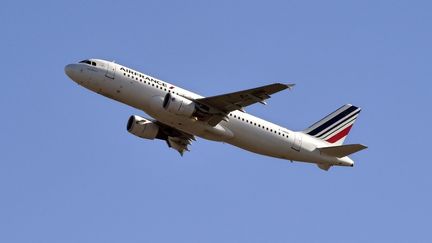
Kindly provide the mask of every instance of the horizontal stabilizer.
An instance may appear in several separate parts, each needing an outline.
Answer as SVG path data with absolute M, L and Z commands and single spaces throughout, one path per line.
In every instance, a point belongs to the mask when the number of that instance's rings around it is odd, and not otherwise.
M 363 145 L 359 144 L 349 144 L 351 145 L 346 145 L 327 147 L 319 148 L 319 149 L 321 152 L 331 156 L 334 156 L 340 158 L 344 157 L 362 150 L 366 149 L 367 147 Z

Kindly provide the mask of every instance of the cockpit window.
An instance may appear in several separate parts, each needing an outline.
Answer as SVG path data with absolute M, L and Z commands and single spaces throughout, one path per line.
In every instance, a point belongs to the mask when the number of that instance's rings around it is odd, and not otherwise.
M 96 62 L 92 61 L 91 64 L 92 66 L 96 66 Z
M 88 60 L 84 60 L 79 62 L 80 63 L 85 63 L 91 65 L 91 62 Z

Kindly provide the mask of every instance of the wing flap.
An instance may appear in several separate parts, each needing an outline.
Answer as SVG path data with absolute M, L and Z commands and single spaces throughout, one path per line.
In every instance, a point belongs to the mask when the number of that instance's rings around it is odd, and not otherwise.
M 169 147 L 174 149 L 178 151 L 179 152 L 182 157 L 185 151 L 190 151 L 188 147 L 191 143 L 190 140 L 184 138 L 178 137 L 168 137 L 166 140 L 167 143 Z

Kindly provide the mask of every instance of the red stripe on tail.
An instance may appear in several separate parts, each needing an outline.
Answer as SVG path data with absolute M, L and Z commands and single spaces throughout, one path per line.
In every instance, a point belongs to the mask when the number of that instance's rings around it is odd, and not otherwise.
M 352 127 L 352 125 L 351 125 L 347 127 L 340 132 L 335 135 L 332 137 L 326 140 L 326 141 L 330 143 L 334 143 L 338 141 L 342 138 L 346 136 L 347 136 L 347 135 L 350 131 Z

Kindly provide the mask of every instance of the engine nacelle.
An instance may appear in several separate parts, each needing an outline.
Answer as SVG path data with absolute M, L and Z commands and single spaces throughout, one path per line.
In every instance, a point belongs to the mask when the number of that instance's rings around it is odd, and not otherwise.
M 163 103 L 163 108 L 168 111 L 177 115 L 188 117 L 196 116 L 195 115 L 196 111 L 197 113 L 197 108 L 194 102 L 190 100 L 174 94 L 168 93 L 165 97 Z
M 157 138 L 159 131 L 159 126 L 151 121 L 145 119 L 139 116 L 134 115 L 129 118 L 127 125 L 127 130 L 132 134 L 141 138 L 149 139 L 153 140 L 153 139 Z

